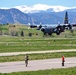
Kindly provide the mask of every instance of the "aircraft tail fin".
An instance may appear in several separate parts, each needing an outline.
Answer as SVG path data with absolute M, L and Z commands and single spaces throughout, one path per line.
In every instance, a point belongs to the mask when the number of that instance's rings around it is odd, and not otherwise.
M 64 24 L 68 24 L 68 14 L 66 10 L 64 21 Z

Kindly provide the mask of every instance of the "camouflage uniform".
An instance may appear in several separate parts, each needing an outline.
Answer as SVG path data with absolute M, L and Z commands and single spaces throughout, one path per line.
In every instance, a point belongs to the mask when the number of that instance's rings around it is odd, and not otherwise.
M 26 53 L 25 58 L 25 65 L 27 68 L 28 62 L 28 55 Z

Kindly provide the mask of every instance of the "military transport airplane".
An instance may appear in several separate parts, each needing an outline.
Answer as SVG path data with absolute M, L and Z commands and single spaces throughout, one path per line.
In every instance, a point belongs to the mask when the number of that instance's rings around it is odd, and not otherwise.
M 61 32 L 64 32 L 65 29 L 73 30 L 72 29 L 73 24 L 68 23 L 68 14 L 66 10 L 64 21 L 64 24 L 55 24 L 50 26 L 49 24 L 49 26 L 47 25 L 42 26 L 42 24 L 38 25 L 40 26 L 34 25 L 29 26 L 32 28 L 38 27 L 37 28 L 37 30 L 41 30 L 42 31 L 44 35 L 48 35 L 46 34 L 51 35 L 53 34 L 51 33 L 57 33 L 55 34 L 60 35 Z

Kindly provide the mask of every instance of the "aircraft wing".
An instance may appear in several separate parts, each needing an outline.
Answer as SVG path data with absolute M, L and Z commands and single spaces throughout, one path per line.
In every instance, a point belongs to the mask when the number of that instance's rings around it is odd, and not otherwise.
M 30 28 L 37 28 L 37 25 L 30 25 Z
M 73 27 L 76 27 L 76 24 L 72 24 Z

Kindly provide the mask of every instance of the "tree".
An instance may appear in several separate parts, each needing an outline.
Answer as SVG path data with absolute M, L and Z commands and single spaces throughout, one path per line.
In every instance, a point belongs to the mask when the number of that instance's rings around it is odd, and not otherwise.
M 21 32 L 21 36 L 24 36 L 24 32 L 22 30 Z
M 32 35 L 32 33 L 29 33 L 28 36 L 31 37 Z

